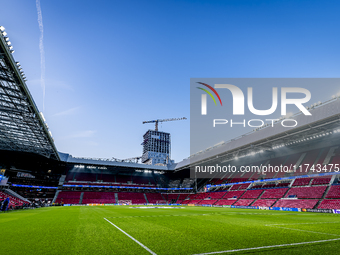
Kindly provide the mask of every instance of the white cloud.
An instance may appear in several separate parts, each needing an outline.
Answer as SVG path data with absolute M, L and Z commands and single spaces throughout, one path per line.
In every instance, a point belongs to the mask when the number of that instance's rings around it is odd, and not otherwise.
M 38 21 L 40 33 L 39 47 L 40 53 L 41 71 L 41 79 L 40 77 L 41 86 L 43 90 L 43 110 L 44 112 L 45 102 L 45 57 L 43 39 L 43 34 L 44 30 L 43 25 L 41 8 L 40 4 L 40 0 L 36 0 L 36 5 L 38 17 Z

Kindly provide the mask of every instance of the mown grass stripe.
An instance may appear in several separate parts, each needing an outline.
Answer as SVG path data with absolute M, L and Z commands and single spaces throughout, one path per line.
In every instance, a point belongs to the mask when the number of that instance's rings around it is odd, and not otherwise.
M 150 254 L 157 255 L 156 253 L 151 250 L 143 244 L 136 239 L 134 238 L 130 235 L 121 229 L 110 221 L 105 218 L 104 219 L 116 228 L 127 236 L 138 244 L 150 253 Z

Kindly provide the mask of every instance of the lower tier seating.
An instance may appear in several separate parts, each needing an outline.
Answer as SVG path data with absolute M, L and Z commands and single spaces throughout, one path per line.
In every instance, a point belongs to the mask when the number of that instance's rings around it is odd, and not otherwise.
M 315 186 L 311 187 L 295 187 L 290 189 L 287 194 L 286 197 L 293 196 L 295 195 L 298 198 L 322 198 L 323 195 L 327 187 L 328 186 Z
M 259 199 L 253 203 L 252 206 L 268 207 L 271 207 L 276 201 L 276 199 Z
M 320 204 L 318 207 L 320 209 L 340 209 L 340 199 L 324 199 Z
M 255 200 L 253 199 L 240 199 L 234 204 L 232 205 L 239 206 L 248 206 Z
M 317 204 L 318 200 L 314 199 L 280 199 L 280 200 L 276 202 L 273 206 L 276 207 L 282 207 L 295 208 L 299 208 L 312 209 Z
M 261 199 L 266 198 L 282 198 L 286 192 L 287 192 L 288 188 L 278 188 L 274 189 L 271 189 L 265 190 L 261 197 Z
M 215 204 L 216 205 L 231 205 L 235 203 L 236 201 L 236 199 L 220 199 L 222 200 L 218 200 Z

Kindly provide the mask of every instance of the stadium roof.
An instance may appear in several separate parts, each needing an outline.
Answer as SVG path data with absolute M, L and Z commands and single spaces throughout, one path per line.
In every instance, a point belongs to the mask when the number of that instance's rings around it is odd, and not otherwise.
M 58 153 L 55 146 L 54 142 L 42 117 L 39 113 L 38 109 L 25 83 L 26 78 L 21 70 L 19 63 L 14 60 L 9 40 L 5 32 L 0 30 L 0 150 L 5 150 L 35 153 L 50 158 L 60 160 Z
M 273 128 L 267 127 L 255 131 L 247 135 L 245 135 L 217 145 L 202 152 L 192 155 L 188 158 L 178 163 L 175 170 L 179 170 L 187 168 L 193 165 L 217 159 L 222 162 L 226 162 L 234 157 L 238 156 L 247 151 L 255 152 L 261 150 L 273 150 L 277 146 L 294 143 L 296 140 L 308 138 L 309 136 L 337 128 L 339 128 L 340 118 L 340 97 L 336 97 L 329 101 L 314 107 L 310 110 L 312 114 L 311 116 L 306 116 L 302 114 L 298 114 L 294 117 L 289 118 L 294 119 L 299 123 L 296 127 L 286 128 L 276 123 Z
M 164 171 L 169 170 L 167 166 L 152 165 L 136 163 L 126 162 L 122 162 L 114 161 L 106 159 L 102 159 L 82 158 L 72 157 L 72 155 L 67 154 L 58 152 L 60 153 L 61 160 L 69 163 L 80 164 L 92 165 L 103 166 L 112 166 L 126 168 L 140 169 L 149 170 L 153 170 Z

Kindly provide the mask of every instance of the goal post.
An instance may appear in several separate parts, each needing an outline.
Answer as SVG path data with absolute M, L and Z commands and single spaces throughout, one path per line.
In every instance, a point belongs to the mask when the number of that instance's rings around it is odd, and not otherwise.
M 118 200 L 118 204 L 125 205 L 132 205 L 132 200 Z

